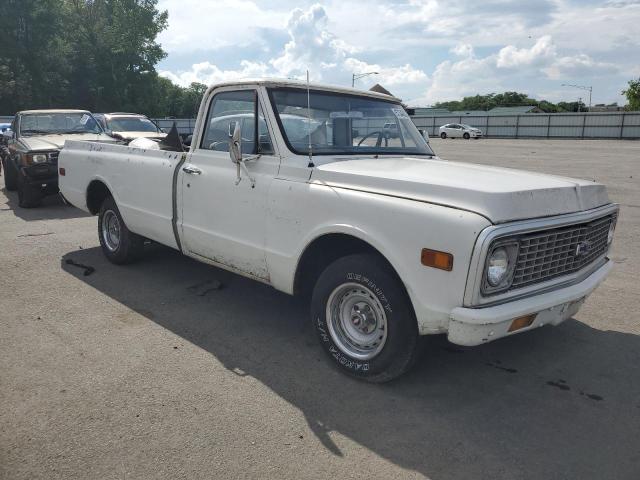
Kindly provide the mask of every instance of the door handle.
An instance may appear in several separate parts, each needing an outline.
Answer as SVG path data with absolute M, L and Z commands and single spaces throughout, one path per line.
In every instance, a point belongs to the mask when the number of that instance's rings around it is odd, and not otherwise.
M 188 165 L 189 166 L 184 166 L 182 169 L 185 173 L 193 175 L 198 175 L 202 174 L 202 170 L 196 167 Z

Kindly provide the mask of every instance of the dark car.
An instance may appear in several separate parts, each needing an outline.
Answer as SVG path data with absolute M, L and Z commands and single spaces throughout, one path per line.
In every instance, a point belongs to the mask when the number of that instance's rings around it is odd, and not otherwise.
M 19 206 L 27 208 L 33 207 L 40 204 L 44 196 L 58 193 L 58 180 L 57 161 L 59 152 L 66 140 L 89 140 L 114 142 L 114 139 L 106 134 L 90 112 L 82 110 L 33 110 L 19 112 L 15 115 L 7 142 L 5 154 L 2 159 L 5 187 L 9 190 L 18 190 Z
M 93 115 L 106 132 L 118 138 L 129 141 L 139 138 L 161 139 L 167 136 L 154 122 L 144 115 L 132 113 L 114 112 L 116 113 L 97 113 Z

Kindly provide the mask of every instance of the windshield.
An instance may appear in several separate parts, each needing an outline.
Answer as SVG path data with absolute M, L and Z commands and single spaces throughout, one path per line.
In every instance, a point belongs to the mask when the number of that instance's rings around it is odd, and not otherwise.
M 107 127 L 114 132 L 151 132 L 158 133 L 159 131 L 156 125 L 148 119 L 144 117 L 122 116 L 124 117 L 110 117 L 107 121 Z
M 398 103 L 361 96 L 310 90 L 309 99 L 310 110 L 307 109 L 307 90 L 291 88 L 269 89 L 272 102 L 287 144 L 297 154 L 308 154 L 310 141 L 313 155 L 344 154 L 378 154 L 427 155 L 432 156 L 433 152 L 413 123 L 402 106 Z
M 22 114 L 20 117 L 20 135 L 72 134 L 101 133 L 102 130 L 95 119 L 88 112 L 64 112 L 54 113 L 44 113 Z

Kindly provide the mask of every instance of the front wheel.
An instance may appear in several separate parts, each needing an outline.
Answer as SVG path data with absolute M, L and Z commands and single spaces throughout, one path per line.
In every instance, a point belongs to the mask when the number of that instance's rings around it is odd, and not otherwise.
M 467 132 L 466 131 L 463 135 L 463 138 L 467 140 L 470 139 L 470 134 Z
M 144 238 L 130 231 L 126 226 L 115 202 L 110 195 L 103 203 L 100 210 L 98 220 L 98 230 L 99 240 L 104 254 L 108 260 L 115 264 L 124 264 L 131 263 L 138 259 L 142 252 L 144 244 Z
M 440 135 L 440 136 L 442 139 L 446 139 L 447 138 L 447 134 L 444 132 L 443 131 Z
M 21 208 L 33 208 L 39 206 L 42 202 L 44 195 L 41 188 L 38 186 L 34 186 L 27 183 L 22 179 L 19 179 L 17 183 L 18 195 L 18 203 Z
M 382 383 L 398 377 L 412 367 L 418 355 L 418 332 L 416 318 L 408 296 L 399 280 L 391 269 L 380 257 L 370 254 L 357 254 L 341 258 L 332 263 L 320 276 L 314 289 L 311 305 L 312 322 L 320 343 L 331 363 L 346 374 L 371 382 Z
M 4 178 L 5 187 L 8 191 L 12 191 L 16 190 L 17 186 L 17 179 L 16 172 L 11 160 L 7 158 L 3 160 L 3 164 Z

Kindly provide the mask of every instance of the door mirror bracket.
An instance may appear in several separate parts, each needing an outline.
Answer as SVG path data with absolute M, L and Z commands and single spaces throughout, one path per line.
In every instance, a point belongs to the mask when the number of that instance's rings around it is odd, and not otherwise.
M 241 146 L 242 142 L 241 133 L 241 127 L 240 122 L 235 122 L 235 125 L 233 129 L 233 133 L 229 141 L 229 153 L 231 161 L 236 165 L 237 171 L 237 178 L 234 185 L 238 185 L 242 181 L 241 173 L 243 170 L 251 183 L 251 187 L 255 189 L 255 179 L 252 178 L 246 166 L 245 162 L 249 160 L 254 160 L 260 157 L 260 155 L 243 159 L 242 156 Z M 233 127 L 230 123 L 229 130 Z

